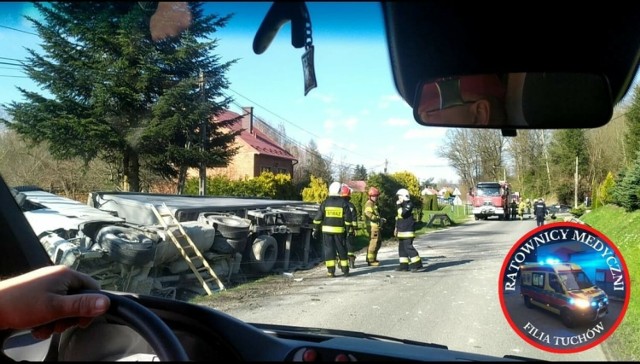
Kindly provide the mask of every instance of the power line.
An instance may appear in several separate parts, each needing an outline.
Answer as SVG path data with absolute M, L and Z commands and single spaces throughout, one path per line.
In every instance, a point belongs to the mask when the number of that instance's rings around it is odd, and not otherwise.
M 288 124 L 289 124 L 318 139 L 321 139 L 321 137 L 306 129 L 301 127 L 294 123 L 279 115 L 263 106 L 243 95 L 236 91 L 229 88 L 229 90 L 233 92 L 253 104 L 261 108 L 280 119 Z M 359 153 L 354 152 L 338 145 L 336 145 L 337 148 L 345 151 L 351 154 L 358 155 L 362 157 L 369 157 L 371 156 L 366 156 Z
M 39 36 L 38 34 L 22 30 L 15 28 L 14 28 L 7 26 L 0 25 L 0 28 L 3 28 L 12 30 L 27 34 L 33 35 L 35 36 Z
M 14 66 L 23 67 L 23 64 L 12 63 L 8 62 L 4 62 L 0 61 L 0 64 L 9 65 Z
M 326 163 L 336 165 L 339 167 L 345 167 L 355 171 L 357 165 L 352 164 L 348 163 L 338 163 L 316 151 L 313 151 L 303 144 L 295 140 L 284 134 L 272 126 L 262 118 L 254 114 L 256 120 L 262 124 L 269 129 L 269 133 L 272 133 L 280 137 L 289 143 L 299 148 L 308 153 L 325 161 Z M 236 102 L 232 101 L 233 104 L 241 108 L 243 107 Z
M 21 62 L 21 63 L 25 61 L 23 60 L 12 58 L 4 57 L 0 57 L 0 59 L 10 60 L 14 61 Z
M 31 78 L 27 76 L 23 76 L 7 75 L 0 75 L 0 77 L 17 78 Z

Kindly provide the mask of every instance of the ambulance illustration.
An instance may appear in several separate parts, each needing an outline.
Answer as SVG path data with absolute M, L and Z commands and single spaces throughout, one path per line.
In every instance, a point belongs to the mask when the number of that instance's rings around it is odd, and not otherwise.
M 608 312 L 609 299 L 605 292 L 593 284 L 579 265 L 572 263 L 557 263 L 525 263 L 520 268 L 520 293 L 523 298 L 525 306 L 529 308 L 539 307 L 559 315 L 564 325 L 571 328 L 581 323 L 595 321 L 605 316 Z

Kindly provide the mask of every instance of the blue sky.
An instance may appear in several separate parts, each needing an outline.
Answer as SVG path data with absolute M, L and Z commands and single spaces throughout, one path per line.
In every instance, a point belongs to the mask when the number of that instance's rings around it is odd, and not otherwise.
M 211 2 L 206 5 L 207 11 L 222 15 L 235 13 L 228 25 L 214 34 L 218 41 L 217 53 L 223 61 L 238 59 L 227 74 L 231 85 L 227 93 L 237 101 L 230 109 L 239 113 L 241 106 L 253 106 L 255 115 L 275 126 L 283 125 L 288 136 L 305 145 L 314 138 L 322 154 L 332 157 L 334 163 L 351 165 L 362 164 L 370 171 L 382 172 L 386 163 L 388 172 L 410 171 L 420 179 L 428 178 L 458 180 L 455 171 L 447 165 L 447 161 L 437 157 L 437 150 L 442 148 L 446 129 L 420 126 L 413 119 L 411 108 L 400 98 L 393 82 L 379 4 L 363 2 L 337 7 L 335 2 L 308 2 L 313 30 L 312 36 L 315 48 L 315 68 L 318 86 L 305 96 L 301 58 L 304 50 L 292 47 L 289 24 L 283 26 L 268 49 L 261 55 L 254 54 L 252 47 L 253 37 L 270 6 L 271 2 L 249 3 L 239 2 L 233 3 Z M 0 62 L 16 63 L 15 59 L 25 59 L 26 53 L 23 47 L 37 48 L 38 37 L 18 30 L 36 33 L 22 15 L 35 13 L 29 3 L 0 3 Z M 21 98 L 15 86 L 38 90 L 17 67 L 0 63 L 0 105 Z

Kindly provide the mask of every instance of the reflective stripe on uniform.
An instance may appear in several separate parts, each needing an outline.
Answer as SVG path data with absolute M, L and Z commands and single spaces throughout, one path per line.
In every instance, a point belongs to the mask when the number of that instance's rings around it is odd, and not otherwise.
M 343 227 L 338 227 L 322 225 L 322 232 L 335 233 L 343 233 L 345 232 L 345 228 Z
M 398 232 L 397 237 L 400 238 L 410 238 L 415 237 L 415 233 L 413 232 Z

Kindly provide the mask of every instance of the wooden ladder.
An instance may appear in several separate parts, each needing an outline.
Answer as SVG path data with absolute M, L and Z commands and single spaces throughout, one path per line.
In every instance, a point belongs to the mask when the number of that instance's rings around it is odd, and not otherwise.
M 208 296 L 212 294 L 212 288 L 208 285 L 215 281 L 221 290 L 225 289 L 223 282 L 218 277 L 207 261 L 176 218 L 171 212 L 164 202 L 159 210 L 154 204 L 148 204 L 172 241 L 202 285 Z M 179 234 L 175 234 L 172 229 L 178 227 Z M 195 267 L 198 262 L 202 263 L 201 267 Z M 164 219 L 168 217 L 169 223 Z M 208 274 L 207 278 L 202 276 Z

